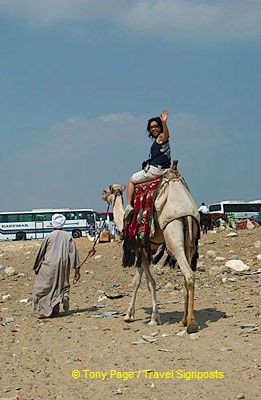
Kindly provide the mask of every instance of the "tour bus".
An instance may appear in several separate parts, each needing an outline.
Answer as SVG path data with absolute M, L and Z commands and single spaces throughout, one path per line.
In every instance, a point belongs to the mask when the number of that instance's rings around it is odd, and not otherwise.
M 51 222 L 52 216 L 56 213 L 62 213 L 66 218 L 66 222 L 63 229 L 71 234 L 74 238 L 78 238 L 82 236 L 85 236 L 96 229 L 96 214 L 94 210 L 90 209 L 74 209 L 64 208 L 62 209 L 34 209 L 30 211 L 4 212 L 0 212 L 0 240 L 14 240 L 37 239 L 42 239 L 53 230 Z
M 261 215 L 261 200 L 247 201 L 235 201 L 222 201 L 219 203 L 212 204 L 208 206 L 210 214 L 217 214 L 215 213 L 225 214 L 231 218 L 234 221 L 251 217 L 257 215 Z

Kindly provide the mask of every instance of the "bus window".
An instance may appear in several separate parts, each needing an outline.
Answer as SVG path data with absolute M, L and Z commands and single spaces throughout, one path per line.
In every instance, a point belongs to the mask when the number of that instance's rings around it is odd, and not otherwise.
M 209 208 L 209 212 L 221 211 L 221 204 L 212 204 L 214 205 L 210 205 Z
M 0 215 L 0 223 L 4 223 L 7 222 L 7 215 Z
M 22 221 L 27 222 L 31 222 L 32 220 L 32 214 L 24 214 L 19 216 L 22 218 Z
M 20 218 L 20 214 L 9 214 L 7 220 L 7 222 L 20 222 L 23 220 Z
M 51 221 L 52 215 L 53 214 L 47 213 L 37 213 L 33 214 L 33 220 L 36 221 Z

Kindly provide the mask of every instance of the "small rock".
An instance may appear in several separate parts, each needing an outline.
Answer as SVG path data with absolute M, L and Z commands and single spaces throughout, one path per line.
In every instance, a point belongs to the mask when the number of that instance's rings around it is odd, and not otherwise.
M 217 254 L 217 252 L 213 250 L 208 250 L 207 253 L 208 256 L 211 257 L 215 257 Z
M 117 395 L 122 394 L 122 390 L 119 388 L 116 390 L 112 391 L 113 396 L 114 395 Z
M 5 269 L 5 266 L 1 264 L 0 265 L 0 271 Z
M 212 275 L 216 275 L 220 273 L 221 271 L 220 267 L 215 265 L 211 267 L 210 270 L 210 274 Z
M 247 271 L 251 268 L 249 266 L 245 264 L 240 260 L 230 260 L 226 262 L 225 266 L 226 266 L 234 271 L 238 272 L 242 272 Z
M 258 254 L 256 257 L 258 260 L 259 261 L 261 261 L 261 254 Z
M 3 322 L 6 324 L 13 322 L 14 322 L 14 317 L 10 316 L 8 317 L 6 317 Z
M 243 394 L 239 394 L 237 397 L 237 399 L 245 399 L 245 395 Z
M 23 298 L 25 299 L 21 299 L 19 302 L 19 303 L 26 304 L 28 303 L 28 298 Z
M 179 336 L 183 336 L 187 333 L 186 330 L 184 330 L 179 332 L 175 335 Z
M 17 274 L 16 270 L 12 267 L 6 267 L 5 270 L 6 275 L 9 276 L 13 276 Z
M 188 335 L 191 340 L 199 340 L 200 336 L 199 338 L 199 333 L 192 333 Z
M 219 256 L 215 258 L 215 261 L 221 261 L 219 262 L 224 261 L 225 261 L 225 257 L 223 257 Z
M 98 259 L 102 258 L 102 255 L 96 255 L 94 258 L 97 260 Z
M 229 258 L 229 260 L 237 260 L 240 258 L 236 255 L 231 255 Z
M 227 237 L 235 237 L 239 235 L 235 232 L 229 232 L 231 233 L 227 234 Z
M 232 348 L 228 348 L 224 347 L 222 348 L 221 349 L 222 352 L 232 351 Z
M 261 241 L 259 240 L 258 240 L 254 243 L 254 247 L 259 248 L 261 248 Z
M 9 293 L 7 294 L 2 296 L 2 300 L 5 301 L 10 300 L 11 299 L 11 295 Z

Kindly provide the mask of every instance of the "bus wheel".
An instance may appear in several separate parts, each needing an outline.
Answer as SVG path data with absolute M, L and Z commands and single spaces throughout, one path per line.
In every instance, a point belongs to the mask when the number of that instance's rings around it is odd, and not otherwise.
M 26 240 L 26 234 L 23 232 L 17 232 L 16 235 L 16 240 Z
M 72 237 L 75 238 L 80 238 L 82 235 L 80 230 L 74 230 L 72 233 Z

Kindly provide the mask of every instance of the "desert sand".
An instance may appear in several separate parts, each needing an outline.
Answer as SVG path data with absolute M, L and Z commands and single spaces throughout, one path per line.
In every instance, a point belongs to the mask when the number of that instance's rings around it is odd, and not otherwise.
M 71 286 L 70 311 L 57 318 L 39 319 L 32 314 L 30 305 L 34 280 L 32 266 L 41 241 L 9 242 L 0 242 L 0 263 L 3 267 L 14 267 L 16 275 L 7 276 L 4 268 L 0 271 L 0 399 L 40 400 L 45 399 L 83 400 L 88 399 L 150 399 L 154 400 L 169 399 L 209 399 L 224 400 L 241 399 L 254 400 L 260 395 L 261 370 L 260 355 L 260 301 L 261 287 L 259 274 L 261 247 L 261 228 L 250 230 L 235 231 L 239 236 L 227 237 L 228 231 L 220 231 L 202 236 L 199 249 L 200 256 L 196 273 L 195 314 L 201 330 L 196 334 L 188 335 L 179 324 L 183 310 L 183 277 L 179 269 L 171 270 L 162 263 L 151 269 L 157 284 L 157 298 L 162 322 L 161 326 L 148 326 L 151 304 L 150 295 L 144 279 L 137 296 L 135 323 L 125 323 L 123 319 L 130 299 L 132 278 L 135 268 L 123 269 L 121 265 L 122 249 L 120 242 L 97 244 L 95 256 L 87 260 L 81 271 L 81 281 Z M 239 258 L 250 267 L 248 271 L 237 273 L 225 266 L 227 260 Z M 82 261 L 92 244 L 85 238 L 75 240 Z

